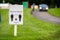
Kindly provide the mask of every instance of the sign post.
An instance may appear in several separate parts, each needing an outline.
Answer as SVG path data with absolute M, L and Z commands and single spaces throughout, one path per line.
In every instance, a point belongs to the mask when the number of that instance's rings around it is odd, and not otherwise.
M 9 24 L 14 25 L 14 36 L 17 36 L 17 25 L 23 25 L 23 5 L 10 5 L 9 10 Z
M 14 36 L 17 36 L 17 25 L 14 25 Z

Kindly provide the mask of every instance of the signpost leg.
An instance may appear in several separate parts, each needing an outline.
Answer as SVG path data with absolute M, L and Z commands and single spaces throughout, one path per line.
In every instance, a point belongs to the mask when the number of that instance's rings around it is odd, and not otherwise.
M 14 36 L 17 36 L 17 25 L 14 25 Z

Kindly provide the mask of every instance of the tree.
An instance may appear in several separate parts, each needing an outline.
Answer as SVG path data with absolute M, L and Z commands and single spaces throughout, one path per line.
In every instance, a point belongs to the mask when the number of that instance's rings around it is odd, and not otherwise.
M 0 3 L 2 3 L 2 0 L 0 0 Z

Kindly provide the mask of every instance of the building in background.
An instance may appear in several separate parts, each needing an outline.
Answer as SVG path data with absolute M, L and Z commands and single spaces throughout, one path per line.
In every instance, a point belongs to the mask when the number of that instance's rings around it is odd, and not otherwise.
M 8 9 L 9 7 L 9 3 L 0 3 L 0 8 L 3 9 Z
M 28 8 L 31 8 L 31 4 L 32 3 L 28 2 Z

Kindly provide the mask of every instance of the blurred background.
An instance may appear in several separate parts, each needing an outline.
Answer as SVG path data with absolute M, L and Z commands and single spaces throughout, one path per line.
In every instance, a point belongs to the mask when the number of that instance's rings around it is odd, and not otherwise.
M 6 0 L 0 0 L 0 3 L 3 3 L 3 2 L 4 1 L 4 3 L 8 3 L 13 4 L 22 4 L 23 1 L 27 1 L 31 6 L 34 2 L 37 6 L 38 5 L 43 3 L 49 5 L 50 8 L 53 8 L 58 7 L 59 9 L 60 5 L 60 0 Z

